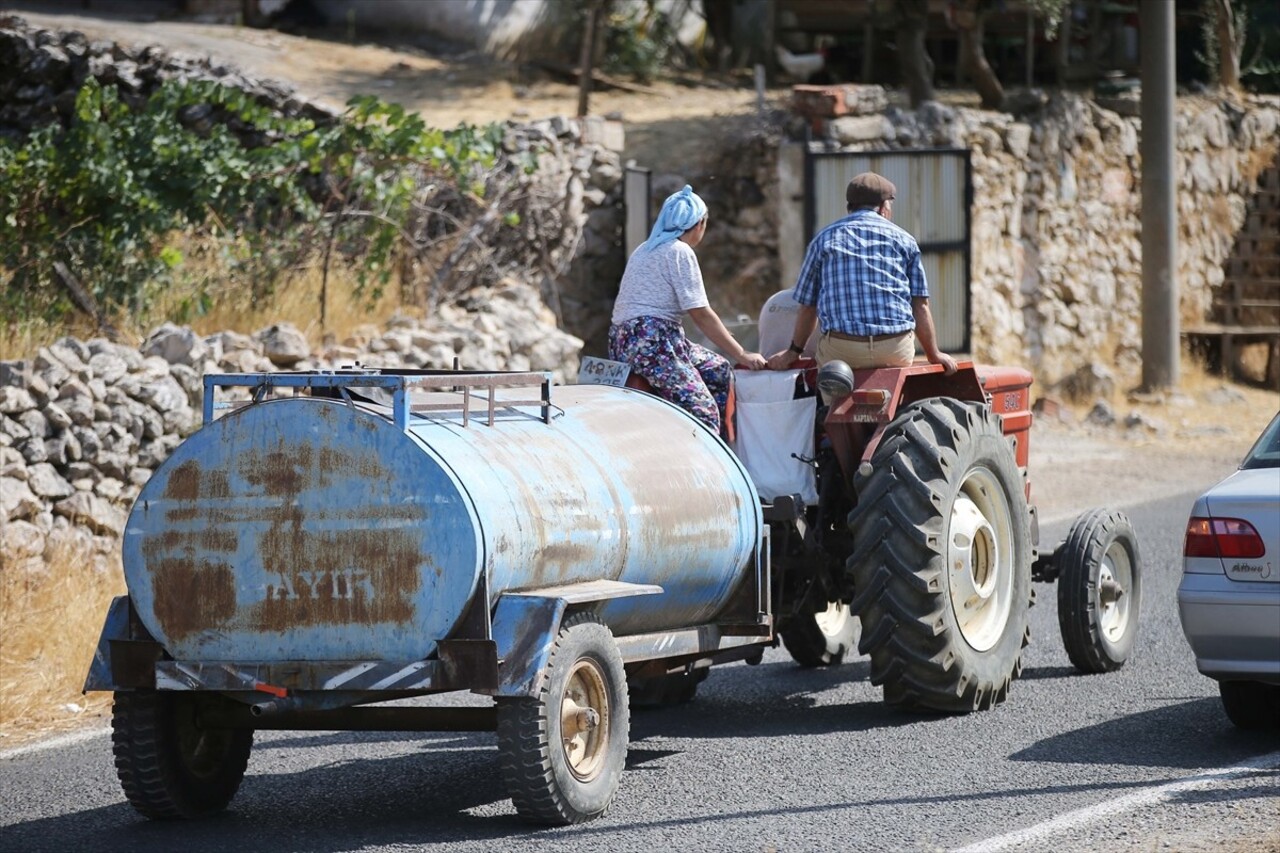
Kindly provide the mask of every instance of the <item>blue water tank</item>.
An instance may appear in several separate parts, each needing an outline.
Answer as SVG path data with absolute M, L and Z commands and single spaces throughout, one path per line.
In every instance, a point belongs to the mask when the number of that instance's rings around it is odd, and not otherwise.
M 534 406 L 497 407 L 492 424 L 472 413 L 465 425 L 456 392 L 416 393 L 406 429 L 398 426 L 391 405 L 305 396 L 261 400 L 215 419 L 182 443 L 143 488 L 130 514 L 123 541 L 124 570 L 133 605 L 146 628 L 177 661 L 411 660 L 424 658 L 455 629 L 486 573 L 492 604 L 500 593 L 603 579 L 663 586 L 664 594 L 612 600 L 602 613 L 617 635 L 654 631 L 711 622 L 750 574 L 762 531 L 759 503 L 747 474 L 724 443 L 683 410 L 643 392 L 599 386 L 555 387 L 551 421 Z

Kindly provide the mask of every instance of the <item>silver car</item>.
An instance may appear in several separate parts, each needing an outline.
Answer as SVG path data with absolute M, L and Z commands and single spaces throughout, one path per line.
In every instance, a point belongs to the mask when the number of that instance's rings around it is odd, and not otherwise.
M 1182 628 L 1194 653 L 1200 672 L 1218 681 L 1223 706 L 1232 723 L 1243 729 L 1280 728 L 1280 414 L 1273 418 L 1235 472 L 1200 496 L 1193 506 L 1184 541 L 1184 572 L 1177 596 Z

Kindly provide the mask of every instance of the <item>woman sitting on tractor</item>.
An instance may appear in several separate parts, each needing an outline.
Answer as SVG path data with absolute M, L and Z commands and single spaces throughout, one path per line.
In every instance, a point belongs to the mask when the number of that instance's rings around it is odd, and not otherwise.
M 762 354 L 747 351 L 732 336 L 709 305 L 699 264 L 693 249 L 702 241 L 707 225 L 707 206 L 689 185 L 667 198 L 647 240 L 634 251 L 626 266 L 614 308 L 609 333 L 609 358 L 627 363 L 633 372 L 648 381 L 655 393 L 684 408 L 719 434 L 731 383 L 731 364 L 723 357 L 687 339 L 681 321 L 686 313 L 701 332 L 738 364 L 757 371 L 767 364 Z

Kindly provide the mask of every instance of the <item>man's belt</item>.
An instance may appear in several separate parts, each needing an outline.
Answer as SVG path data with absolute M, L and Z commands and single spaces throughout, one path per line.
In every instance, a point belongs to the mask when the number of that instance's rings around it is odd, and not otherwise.
M 912 330 L 907 330 L 902 332 L 890 334 L 872 335 L 855 335 L 847 334 L 835 331 L 827 331 L 823 333 L 837 339 L 856 342 L 870 343 L 879 340 L 887 340 L 899 338 L 912 332 Z

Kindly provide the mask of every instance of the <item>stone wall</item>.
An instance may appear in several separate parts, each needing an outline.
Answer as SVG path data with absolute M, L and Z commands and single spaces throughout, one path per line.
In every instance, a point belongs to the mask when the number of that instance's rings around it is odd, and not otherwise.
M 444 306 L 428 321 L 396 316 L 383 327 L 367 327 L 343 342 L 313 351 L 300 331 L 288 324 L 269 326 L 250 336 L 227 331 L 201 338 L 188 328 L 166 325 L 156 329 L 138 349 L 99 339 L 83 341 L 68 337 L 40 349 L 31 360 L 0 362 L 0 551 L 5 566 L 37 568 L 62 547 L 87 543 L 100 570 L 112 564 L 130 504 L 155 469 L 200 422 L 205 373 L 372 367 L 448 368 L 456 357 L 473 370 L 552 369 L 557 383 L 574 374 L 582 341 L 562 331 L 535 287 L 509 280 L 465 294 L 457 305 Z
M 973 174 L 971 301 L 973 356 L 983 362 L 1029 365 L 1043 385 L 1051 388 L 1100 363 L 1115 372 L 1116 381 L 1135 381 L 1141 369 L 1140 123 L 1135 102 L 1112 101 L 1105 106 L 1079 95 L 1032 96 L 1014 114 L 928 104 L 914 111 L 891 107 L 879 87 L 847 87 L 834 99 L 797 101 L 801 117 L 781 118 L 793 139 L 816 117 L 817 143 L 831 149 L 856 151 L 958 146 L 971 150 Z M 1223 268 L 1261 171 L 1274 161 L 1280 148 L 1280 98 L 1251 96 L 1238 100 L 1198 96 L 1178 99 L 1177 140 L 1180 314 L 1184 327 L 1207 321 L 1215 293 L 1223 282 Z M 734 193 L 717 211 L 727 238 L 708 239 L 699 250 L 712 302 L 722 313 L 736 313 L 744 301 L 762 300 L 732 272 L 756 269 L 760 290 L 787 286 L 774 253 L 781 240 L 760 234 L 772 227 L 776 236 L 782 206 L 794 202 L 764 177 L 776 173 L 777 149 L 739 137 L 727 139 L 717 183 L 726 185 L 723 163 L 736 163 L 735 175 L 760 182 L 758 191 Z
M 1011 121 L 976 111 L 962 111 L 963 137 L 974 149 L 974 297 L 975 339 L 980 357 L 996 361 L 1022 358 L 1033 365 L 1041 381 L 1052 386 L 1096 362 L 1116 367 L 1119 377 L 1136 378 L 1141 369 L 1141 303 L 1142 297 L 1140 121 L 1077 97 L 1052 98 L 1033 122 Z M 1184 327 L 1207 321 L 1215 291 L 1223 284 L 1223 269 L 1261 171 L 1277 157 L 1280 99 L 1250 99 L 1238 104 L 1228 100 L 1186 97 L 1178 100 L 1176 156 L 1180 317 Z

